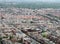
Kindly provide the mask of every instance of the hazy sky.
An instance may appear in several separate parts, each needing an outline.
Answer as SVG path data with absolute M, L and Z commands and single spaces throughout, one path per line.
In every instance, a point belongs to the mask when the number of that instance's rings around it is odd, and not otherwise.
M 1 1 L 10 1 L 8 2 L 13 1 L 11 2 L 18 1 L 16 2 L 24 1 L 22 2 L 26 1 L 29 2 L 36 1 L 34 2 L 38 1 L 42 2 L 40 1 L 45 2 L 60 2 L 60 0 L 0 0 Z

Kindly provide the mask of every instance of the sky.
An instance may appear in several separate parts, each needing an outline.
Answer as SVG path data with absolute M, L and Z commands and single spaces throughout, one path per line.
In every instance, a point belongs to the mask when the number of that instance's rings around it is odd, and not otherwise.
M 34 2 L 38 1 L 43 2 L 60 2 L 60 0 L 0 0 L 1 3 L 1 1 L 12 2 L 22 2 L 20 1 L 25 2 Z

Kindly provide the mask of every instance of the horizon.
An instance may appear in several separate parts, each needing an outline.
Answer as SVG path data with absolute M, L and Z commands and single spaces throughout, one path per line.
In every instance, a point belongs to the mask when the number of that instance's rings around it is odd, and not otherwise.
M 0 0 L 0 2 L 51 2 L 60 3 L 60 0 Z

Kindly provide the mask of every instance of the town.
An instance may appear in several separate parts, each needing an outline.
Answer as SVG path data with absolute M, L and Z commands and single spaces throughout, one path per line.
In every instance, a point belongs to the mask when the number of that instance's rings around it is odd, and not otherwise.
M 20 8 L 16 8 L 12 7 L 14 8 L 0 8 L 0 44 L 60 44 L 60 9 L 47 8 L 45 9 L 34 9 Z

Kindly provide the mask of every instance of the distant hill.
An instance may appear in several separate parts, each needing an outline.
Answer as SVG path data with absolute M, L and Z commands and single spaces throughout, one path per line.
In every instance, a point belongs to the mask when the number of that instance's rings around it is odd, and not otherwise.
M 16 2 L 2 2 L 4 3 L 0 3 L 0 7 L 4 8 L 7 7 L 11 7 L 24 8 L 29 8 L 34 9 L 47 8 L 60 8 L 60 3 L 52 3 L 40 2 L 32 2 L 34 3 L 30 2 L 31 3 L 19 2 L 20 3 Z

